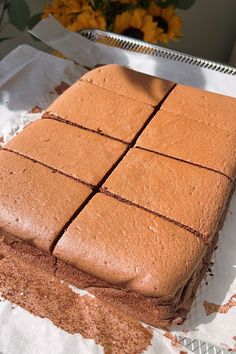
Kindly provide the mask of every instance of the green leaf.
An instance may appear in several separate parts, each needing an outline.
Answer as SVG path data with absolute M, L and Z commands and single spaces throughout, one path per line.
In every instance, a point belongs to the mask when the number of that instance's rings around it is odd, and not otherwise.
M 4 37 L 0 38 L 0 43 L 4 41 L 12 38 L 13 37 Z
M 186 10 L 193 6 L 193 5 L 195 2 L 195 0 L 178 0 L 176 6 L 178 8 L 184 10 Z
M 9 2 L 8 13 L 9 19 L 11 24 L 21 31 L 24 31 L 27 25 L 30 18 L 30 10 L 28 4 L 23 0 L 10 0 Z
M 28 23 L 28 27 L 30 30 L 37 25 L 37 24 L 42 18 L 42 14 L 44 13 L 39 13 L 34 15 L 29 19 Z

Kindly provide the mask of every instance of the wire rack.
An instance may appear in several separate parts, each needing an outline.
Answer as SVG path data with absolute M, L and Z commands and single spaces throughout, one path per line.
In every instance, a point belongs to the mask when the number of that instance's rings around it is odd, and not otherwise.
M 92 41 L 127 50 L 157 57 L 163 58 L 196 66 L 223 73 L 227 75 L 236 76 L 236 68 L 225 65 L 190 55 L 181 53 L 170 49 L 163 48 L 163 47 L 151 44 L 124 36 L 105 31 L 88 29 L 80 31 L 83 36 Z M 185 337 L 178 337 L 180 343 L 189 350 L 197 354 L 226 354 L 230 352 L 226 349 L 221 348 L 204 341 L 195 340 Z M 236 353 L 231 350 L 230 353 Z
M 230 351 L 230 352 L 226 349 L 220 348 L 222 347 L 215 346 L 210 343 L 204 341 L 194 340 L 184 337 L 179 337 L 179 340 L 181 344 L 189 350 L 195 353 L 196 354 L 227 354 L 232 353 L 230 354 L 236 353 L 235 351 Z
M 194 66 L 201 67 L 233 76 L 236 76 L 236 69 L 230 66 L 215 62 L 211 61 L 187 54 L 184 54 L 177 51 L 165 48 L 142 41 L 109 32 L 104 31 L 100 30 L 89 30 L 83 30 L 79 32 L 81 34 L 92 41 L 123 49 L 131 51 L 167 59 L 174 61 L 183 62 Z

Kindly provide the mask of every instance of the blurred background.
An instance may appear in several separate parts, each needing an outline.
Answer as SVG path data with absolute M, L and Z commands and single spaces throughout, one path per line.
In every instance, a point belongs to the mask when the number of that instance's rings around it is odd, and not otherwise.
M 176 14 L 180 16 L 183 24 L 182 31 L 182 37 L 176 41 L 170 41 L 166 44 L 160 44 L 170 48 L 175 49 L 179 51 L 220 62 L 227 63 L 236 66 L 236 0 L 197 0 L 189 9 L 185 10 L 176 9 Z M 46 50 L 46 46 L 40 42 L 33 39 L 27 32 L 27 27 L 23 30 L 19 30 L 10 23 L 7 17 L 3 21 L 0 31 L 0 59 L 20 44 L 26 43 L 39 49 Z M 25 0 L 29 7 L 31 15 L 43 13 L 48 1 L 42 0 Z M 18 5 L 18 17 L 21 12 L 20 2 L 15 0 L 15 4 Z M 5 2 L 6 1 L 0 0 L 0 16 Z M 10 39 L 4 40 L 6 37 L 10 37 Z

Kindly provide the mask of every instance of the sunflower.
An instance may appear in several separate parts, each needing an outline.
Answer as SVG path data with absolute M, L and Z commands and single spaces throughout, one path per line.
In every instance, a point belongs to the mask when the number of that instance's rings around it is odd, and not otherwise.
M 47 18 L 51 13 L 52 15 L 53 9 L 51 4 L 48 4 L 45 8 L 43 14 L 42 13 L 42 18 Z
M 163 8 L 159 7 L 153 2 L 151 2 L 151 3 L 148 10 L 149 14 L 153 16 L 153 20 L 158 28 L 162 29 L 162 32 L 159 37 L 159 41 L 165 44 L 170 40 L 175 40 L 182 36 L 181 30 L 182 24 L 181 18 L 175 14 L 175 8 L 172 6 L 168 6 L 167 8 Z
M 78 14 L 82 9 L 84 10 L 89 7 L 88 1 L 82 0 L 68 0 L 66 1 L 65 1 L 67 9 L 66 10 L 68 14 Z
M 88 1 L 82 0 L 54 0 L 48 5 L 47 5 L 45 9 L 42 17 L 44 18 L 48 17 L 49 14 L 53 15 L 56 19 L 66 27 L 67 27 L 73 23 L 73 22 L 77 17 L 80 12 L 88 8 Z
M 88 29 L 95 28 L 105 30 L 106 26 L 106 20 L 104 16 L 102 15 L 100 11 L 94 11 L 91 6 L 86 6 L 85 10 L 83 11 L 78 15 L 76 17 L 73 21 L 73 23 L 67 27 L 70 30 L 74 32 L 84 29 Z
M 66 27 L 71 23 L 73 15 L 69 15 L 67 12 L 67 7 L 64 1 L 57 0 L 53 0 L 49 5 L 48 4 L 44 10 L 44 12 L 42 18 L 45 18 L 49 16 L 49 14 L 50 14 L 56 18 L 60 23 Z
M 147 41 L 152 43 L 156 43 L 159 39 L 159 37 L 162 32 L 162 30 L 156 26 L 156 24 L 153 20 L 152 15 L 148 14 L 146 10 L 139 8 L 127 11 L 126 11 L 121 14 L 116 16 L 114 24 L 114 32 L 122 34 L 131 37 Z

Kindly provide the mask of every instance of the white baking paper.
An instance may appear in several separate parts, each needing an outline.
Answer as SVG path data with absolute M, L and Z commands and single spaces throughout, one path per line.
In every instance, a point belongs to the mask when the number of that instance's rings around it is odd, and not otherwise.
M 38 115 L 25 113 L 29 111 L 36 105 L 44 109 L 58 96 L 54 88 L 63 81 L 69 84 L 73 82 L 86 72 L 86 69 L 68 60 L 64 60 L 42 52 L 28 46 L 24 45 L 18 47 L 17 50 L 12 52 L 0 62 L 0 117 L 0 136 L 2 135 L 5 142 L 18 130 L 20 126 L 24 126 L 28 122 L 38 118 Z M 24 83 L 24 89 L 21 88 Z M 45 92 L 44 96 L 41 92 Z
M 70 61 L 62 59 L 39 51 L 23 44 L 12 52 L 0 62 L 0 134 L 5 142 L 9 140 L 27 124 L 36 119 L 40 118 L 40 114 L 27 113 L 36 105 L 42 108 L 46 108 L 57 96 L 54 89 L 62 81 L 70 84 L 77 80 L 86 70 Z M 16 306 L 8 301 L 0 298 L 0 354 L 97 354 L 104 353 L 103 347 L 95 342 L 93 339 L 84 339 L 79 333 L 72 335 L 55 326 L 51 321 L 34 316 L 18 306 Z M 170 340 L 163 336 L 162 331 L 158 330 L 154 330 L 153 338 L 150 346 L 146 349 L 145 354 L 178 354 L 182 350 L 187 353 L 191 353 L 184 348 L 172 346 Z M 68 286 L 72 291 L 82 296 L 88 293 L 73 286 Z

